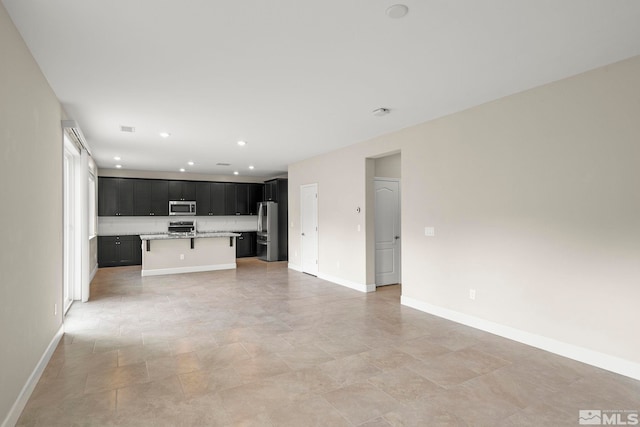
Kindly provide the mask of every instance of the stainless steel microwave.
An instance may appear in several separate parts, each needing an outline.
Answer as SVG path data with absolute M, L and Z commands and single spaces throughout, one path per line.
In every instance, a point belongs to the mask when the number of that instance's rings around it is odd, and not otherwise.
M 186 216 L 191 215 L 196 215 L 196 201 L 169 201 L 169 215 L 173 216 L 176 215 Z

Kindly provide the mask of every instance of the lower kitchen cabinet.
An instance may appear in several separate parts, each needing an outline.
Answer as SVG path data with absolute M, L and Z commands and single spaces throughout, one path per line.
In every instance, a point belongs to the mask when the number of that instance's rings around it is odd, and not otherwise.
M 137 265 L 142 265 L 142 258 L 141 241 L 139 235 L 124 235 L 122 236 L 98 236 L 98 267 L 105 267 Z
M 257 255 L 257 232 L 240 232 L 240 236 L 236 238 L 236 258 L 253 257 Z

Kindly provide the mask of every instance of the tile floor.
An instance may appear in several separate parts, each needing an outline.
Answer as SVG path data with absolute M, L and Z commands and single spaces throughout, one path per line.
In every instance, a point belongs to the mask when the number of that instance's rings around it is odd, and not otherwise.
M 613 409 L 640 410 L 640 382 L 614 374 L 401 306 L 399 286 L 386 287 L 367 295 L 287 269 L 285 263 L 266 263 L 253 259 L 243 259 L 237 270 L 141 278 L 139 267 L 101 268 L 92 284 L 92 301 L 72 305 L 65 322 L 66 332 L 20 418 L 18 426 L 440 426 L 577 426 L 579 409 Z

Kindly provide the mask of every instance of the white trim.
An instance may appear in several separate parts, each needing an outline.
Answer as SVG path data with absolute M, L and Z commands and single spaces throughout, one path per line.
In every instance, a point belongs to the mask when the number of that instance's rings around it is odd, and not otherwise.
M 98 265 L 96 264 L 91 272 L 90 271 L 89 283 L 91 283 L 95 276 L 98 270 Z
M 400 183 L 401 179 L 400 178 L 396 178 L 378 177 L 374 177 L 374 181 L 385 181 L 396 182 Z
M 318 273 L 317 277 L 324 280 L 343 286 L 362 292 L 375 292 L 375 285 L 367 285 L 351 281 L 337 277 L 321 273 Z
M 10 427 L 15 426 L 20 416 L 43 373 L 62 337 L 64 333 L 64 323 L 55 334 L 45 351 L 26 382 L 3 422 L 2 421 L 1 427 Z
M 295 264 L 289 263 L 288 264 L 288 268 L 299 272 L 302 272 L 302 270 L 301 266 Z
M 213 271 L 218 270 L 235 269 L 237 268 L 236 263 L 230 263 L 228 264 L 224 264 L 208 265 L 200 266 L 182 267 L 146 270 L 141 270 L 141 276 L 152 276 L 161 275 L 176 274 L 196 272 Z
M 430 314 L 494 334 L 556 354 L 619 374 L 640 380 L 640 364 L 636 363 L 614 356 L 571 344 L 504 325 L 466 314 L 434 305 L 405 296 L 401 296 L 401 304 Z

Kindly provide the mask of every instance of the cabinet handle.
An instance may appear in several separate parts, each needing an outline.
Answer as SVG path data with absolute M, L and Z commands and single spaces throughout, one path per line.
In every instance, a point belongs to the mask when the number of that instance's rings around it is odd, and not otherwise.
M 153 216 L 156 214 L 152 212 L 151 211 L 150 215 Z

